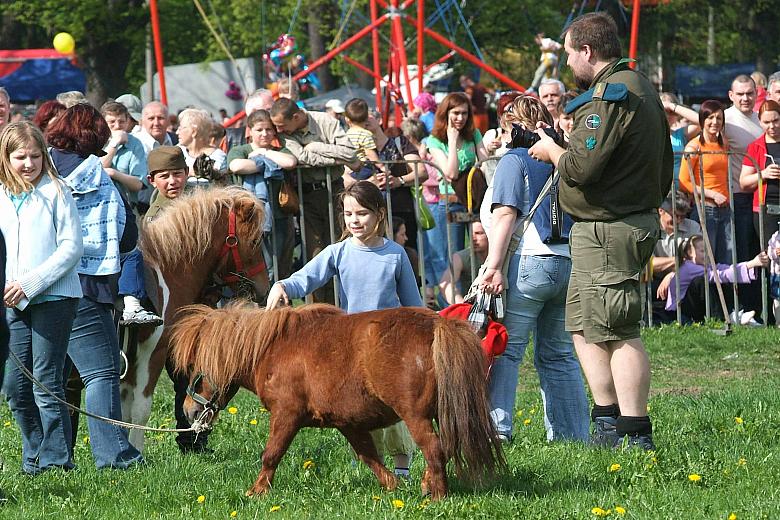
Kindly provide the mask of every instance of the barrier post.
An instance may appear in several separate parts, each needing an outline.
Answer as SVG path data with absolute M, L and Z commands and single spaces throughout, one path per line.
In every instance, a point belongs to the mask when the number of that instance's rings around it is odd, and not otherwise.
M 674 269 L 675 275 L 674 279 L 675 285 L 675 294 L 677 299 L 676 310 L 676 319 L 678 324 L 682 325 L 682 321 L 680 301 L 680 282 L 679 278 L 680 264 L 679 256 L 677 253 L 679 249 L 678 238 L 678 227 L 676 207 L 676 198 L 677 192 L 676 188 L 672 188 L 673 230 L 673 238 L 674 248 L 673 252 L 674 262 Z
M 711 244 L 707 228 L 707 221 L 705 196 L 703 162 L 704 156 L 699 149 L 698 156 L 698 160 L 700 183 L 700 198 L 697 204 L 697 210 L 699 214 L 699 219 L 702 226 L 703 237 L 705 241 L 705 247 L 710 251 L 710 255 L 705 255 L 704 270 L 705 306 L 705 316 L 707 319 L 711 318 L 711 306 L 709 288 L 709 274 L 708 270 L 710 266 L 708 262 L 712 262 L 714 267 L 716 263 L 711 248 Z M 693 191 L 695 196 L 695 190 L 696 184 L 693 182 Z
M 732 285 L 733 301 L 733 311 L 736 318 L 735 322 L 739 324 L 738 312 L 740 308 L 737 288 L 738 284 L 737 249 L 736 244 L 735 211 L 734 194 L 731 173 L 731 162 L 730 158 L 731 152 L 727 152 L 727 183 L 728 188 L 730 213 L 729 217 L 730 225 L 731 256 L 734 281 Z

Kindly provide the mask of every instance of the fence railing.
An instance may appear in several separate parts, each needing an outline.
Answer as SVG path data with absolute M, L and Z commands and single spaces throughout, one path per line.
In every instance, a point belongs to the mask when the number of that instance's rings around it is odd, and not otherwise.
M 730 310 L 726 305 L 711 245 L 711 238 L 707 232 L 704 190 L 704 160 L 699 160 L 698 177 L 688 168 L 691 184 L 697 188 L 694 197 L 694 204 L 700 217 L 706 253 L 705 270 L 705 316 L 712 317 L 712 304 L 710 300 L 709 279 L 710 270 L 715 269 L 714 278 L 724 316 L 728 324 L 732 310 L 740 308 L 740 294 L 736 283 L 732 284 L 733 303 Z M 450 276 L 452 292 L 448 299 L 454 301 L 456 280 L 451 260 L 455 252 L 451 227 L 457 224 L 466 224 L 464 233 L 470 240 L 472 223 L 477 217 L 472 214 L 451 211 L 450 197 L 445 195 L 440 198 L 446 213 L 451 217 L 447 219 L 447 266 Z M 343 176 L 343 166 L 325 167 L 326 175 L 325 183 L 328 193 L 328 215 L 331 243 L 336 242 L 338 230 L 341 226 L 333 198 L 334 183 Z M 417 221 L 417 239 L 418 269 L 421 295 L 425 302 L 426 274 L 426 261 L 430 253 L 426 247 L 425 231 L 421 228 L 418 204 L 414 198 L 414 214 Z M 414 183 L 397 189 L 419 190 L 422 184 L 424 167 L 432 168 L 444 180 L 443 171 L 434 163 L 420 159 L 416 160 L 381 161 L 385 165 L 405 164 L 414 175 Z M 298 167 L 295 172 L 297 180 L 300 211 L 298 220 L 301 233 L 301 255 L 303 262 L 309 261 L 305 216 L 307 209 L 307 195 L 303 190 L 302 176 L 305 168 Z M 734 210 L 734 190 L 730 161 L 727 176 L 728 181 L 731 258 L 734 270 L 734 279 L 738 281 L 735 215 Z M 653 303 L 655 296 L 652 291 L 652 273 L 649 273 L 642 292 L 646 307 L 646 325 L 653 326 Z M 759 166 L 755 159 L 743 153 L 699 151 L 678 153 L 685 162 L 692 156 L 723 155 L 745 157 L 760 171 Z M 767 242 L 764 223 L 766 211 L 766 200 L 759 196 L 758 229 L 760 248 L 766 250 Z M 761 317 L 765 325 L 768 319 L 767 284 L 766 269 L 761 269 L 760 278 L 762 301 Z M 681 239 L 677 214 L 673 209 L 672 214 L 674 252 L 678 249 Z M 271 239 L 274 279 L 279 280 L 279 263 L 280 251 L 276 251 L 276 241 Z M 680 303 L 680 276 L 675 276 L 674 290 L 677 297 L 676 318 L 681 324 L 683 319 Z M 475 278 L 479 267 L 476 253 L 472 246 L 470 253 L 470 281 Z M 479 162 L 478 167 L 498 162 L 501 157 L 490 157 Z M 392 222 L 393 212 L 391 196 L 387 196 L 388 206 L 388 223 Z M 678 256 L 674 254 L 674 273 L 679 274 L 681 265 Z M 677 189 L 672 189 L 672 209 L 677 206 Z M 763 194 L 764 183 L 759 174 L 759 193 Z M 270 200 L 273 211 L 277 211 L 278 201 Z M 336 278 L 335 302 L 338 306 L 338 282 Z M 431 279 L 429 285 L 438 286 L 439 280 Z M 388 236 L 392 240 L 392 231 L 388 229 Z M 277 231 L 272 223 L 272 235 Z M 449 185 L 445 178 L 443 186 Z

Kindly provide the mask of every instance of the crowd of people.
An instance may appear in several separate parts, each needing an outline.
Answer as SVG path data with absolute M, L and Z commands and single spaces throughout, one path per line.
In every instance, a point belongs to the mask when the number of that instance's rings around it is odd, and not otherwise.
M 226 129 L 205 110 L 190 106 L 174 116 L 158 100 L 145 104 L 126 93 L 96 109 L 79 93 L 66 93 L 42 104 L 30 122 L 2 122 L 0 135 L 0 220 L 6 320 L 0 320 L 0 357 L 10 348 L 2 387 L 22 436 L 22 471 L 32 475 L 54 468 L 73 469 L 74 422 L 62 403 L 72 366 L 85 387 L 87 411 L 120 420 L 119 384 L 120 358 L 115 317 L 123 327 L 163 325 L 145 289 L 143 255 L 135 246 L 145 223 L 157 217 L 180 195 L 218 180 L 238 184 L 260 199 L 267 210 L 262 245 L 273 284 L 267 300 L 268 310 L 297 298 L 340 305 L 347 313 L 406 306 L 442 307 L 461 302 L 472 281 L 489 293 L 506 292 L 507 351 L 494 363 L 489 380 L 492 417 L 501 440 L 512 443 L 518 369 L 532 336 L 548 438 L 655 449 L 647 406 L 649 362 L 640 338 L 640 277 L 650 271 L 659 316 L 670 319 L 680 305 L 686 320 L 702 320 L 707 281 L 740 284 L 746 310 L 761 305 L 758 273 L 773 261 L 770 294 L 780 299 L 780 71 L 769 78 L 763 103 L 756 103 L 757 81 L 749 76 L 736 76 L 728 94 L 732 107 L 708 99 L 694 112 L 668 93 L 659 97 L 651 83 L 622 60 L 615 22 L 604 13 L 580 16 L 568 27 L 563 44 L 580 93 L 571 91 L 547 72 L 557 65 L 558 43 L 538 35 L 543 55 L 532 94 L 506 91 L 497 101 L 498 127 L 488 130 L 484 88 L 466 76 L 461 81 L 464 92 L 450 92 L 438 103 L 430 92 L 420 93 L 403 125 L 384 128 L 364 100 L 328 102 L 326 113 L 302 109 L 292 84 L 276 97 L 262 88 L 246 97 L 244 125 Z M 127 468 L 144 460 L 123 429 L 89 418 L 90 443 L 97 467 Z M 403 423 L 374 434 L 376 446 L 393 456 L 397 474 L 407 475 L 414 447 Z M 488 186 L 480 207 L 470 208 L 453 186 L 480 165 Z M 205 450 L 205 437 L 179 436 L 183 452 Z M 516 143 L 518 129 L 536 137 L 531 147 Z M 26 378 L 19 363 L 46 386 L 46 391 Z M 290 191 L 301 193 L 299 204 L 282 203 Z M 547 183 L 555 169 L 561 181 Z

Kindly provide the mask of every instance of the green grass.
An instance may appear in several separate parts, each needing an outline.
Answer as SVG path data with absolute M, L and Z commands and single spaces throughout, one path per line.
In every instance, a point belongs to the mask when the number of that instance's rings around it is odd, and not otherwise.
M 656 454 L 599 450 L 571 444 L 549 444 L 545 441 L 536 376 L 528 355 L 519 379 L 517 431 L 514 444 L 507 450 L 509 474 L 476 491 L 451 478 L 451 496 L 440 503 L 429 503 L 420 496 L 419 482 L 423 458 L 415 456 L 412 481 L 393 492 L 382 492 L 368 468 L 354 464 L 346 443 L 334 430 L 303 430 L 279 467 L 273 489 L 266 497 L 249 499 L 243 494 L 257 476 L 262 446 L 267 436 L 268 416 L 253 395 L 242 391 L 235 399 L 236 414 L 223 413 L 210 440 L 215 453 L 207 456 L 180 455 L 170 434 L 147 435 L 146 466 L 126 471 L 94 470 L 83 423 L 76 452 L 77 470 L 68 473 L 50 472 L 34 478 L 20 475 L 20 439 L 6 405 L 0 407 L 0 452 L 5 460 L 0 486 L 8 500 L 0 508 L 0 518 L 174 519 L 199 518 L 246 518 L 521 518 L 592 519 L 594 506 L 610 512 L 608 518 L 644 518 L 727 519 L 732 512 L 739 518 L 780 518 L 780 452 L 777 440 L 780 429 L 780 331 L 742 328 L 727 338 L 715 336 L 703 327 L 667 327 L 643 333 L 654 366 L 650 405 L 659 449 Z M 172 393 L 167 379 L 158 388 L 151 423 L 155 425 L 171 423 Z M 306 460 L 313 460 L 314 468 L 303 470 Z M 688 479 L 694 473 L 702 478 L 696 483 Z M 616 505 L 626 509 L 623 517 L 616 512 Z M 404 503 L 399 509 L 392 501 Z M 609 471 L 617 463 L 620 470 Z

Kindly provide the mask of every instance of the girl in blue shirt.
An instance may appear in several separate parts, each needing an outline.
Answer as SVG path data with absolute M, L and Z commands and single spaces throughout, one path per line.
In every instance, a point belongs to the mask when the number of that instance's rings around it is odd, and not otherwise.
M 339 306 L 348 313 L 352 313 L 408 306 L 422 307 L 422 301 L 410 261 L 403 247 L 384 236 L 387 225 L 387 215 L 383 193 L 369 181 L 360 181 L 345 189 L 341 196 L 345 229 L 340 242 L 328 246 L 298 272 L 274 285 L 268 296 L 267 311 L 276 308 L 280 303 L 289 304 L 291 298 L 302 298 L 323 286 L 334 276 L 339 275 Z M 372 432 L 377 449 L 381 455 L 383 444 L 394 458 L 396 474 L 408 477 L 408 469 L 414 445 L 406 425 L 400 422 L 390 427 Z

